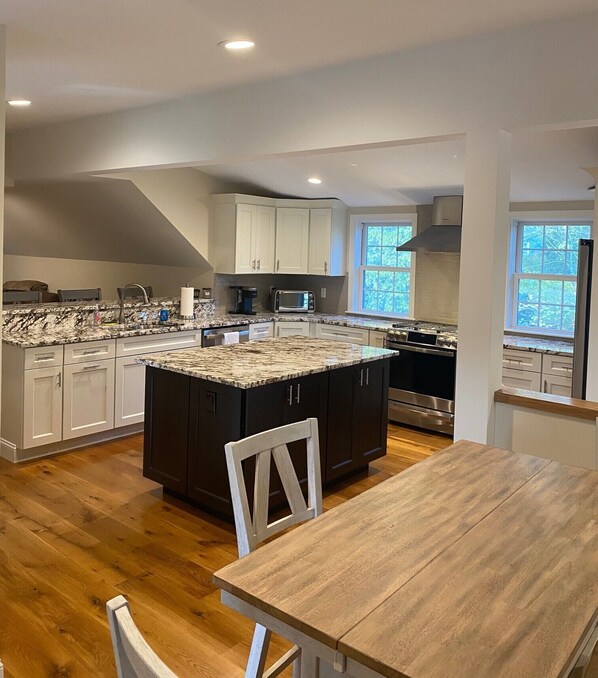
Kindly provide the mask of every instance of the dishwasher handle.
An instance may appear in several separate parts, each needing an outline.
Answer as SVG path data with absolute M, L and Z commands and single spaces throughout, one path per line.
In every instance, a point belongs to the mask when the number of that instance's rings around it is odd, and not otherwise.
M 206 347 L 223 345 L 225 333 L 234 332 L 239 332 L 239 343 L 244 343 L 249 341 L 249 326 L 245 325 L 238 328 L 218 329 L 217 331 L 211 330 L 204 330 L 202 334 L 202 347 Z

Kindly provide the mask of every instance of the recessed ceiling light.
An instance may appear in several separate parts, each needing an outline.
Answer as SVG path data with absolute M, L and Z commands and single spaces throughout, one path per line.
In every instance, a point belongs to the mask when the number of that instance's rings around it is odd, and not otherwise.
M 322 180 L 316 177 L 310 177 L 309 179 L 308 177 L 308 182 L 312 184 L 321 184 L 322 182 Z
M 226 40 L 219 43 L 219 45 L 227 49 L 232 51 L 243 50 L 251 48 L 255 46 L 255 42 L 248 40 Z
M 8 100 L 7 103 L 12 106 L 17 107 L 25 107 L 30 105 L 31 101 L 29 100 L 19 99 L 16 99 L 12 100 Z
M 352 162 L 348 164 L 350 165 L 348 166 L 353 167 L 357 167 L 357 163 L 353 162 Z

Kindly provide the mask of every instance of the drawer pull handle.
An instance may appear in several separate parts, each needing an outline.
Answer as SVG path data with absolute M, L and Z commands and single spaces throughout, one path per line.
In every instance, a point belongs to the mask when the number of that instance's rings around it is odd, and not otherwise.
M 60 371 L 57 375 L 57 384 L 60 389 L 62 385 L 62 376 Z
M 83 351 L 83 355 L 96 355 L 100 353 L 102 351 L 98 350 L 90 350 L 88 351 Z
M 297 386 L 296 403 L 299 404 L 300 402 L 300 383 L 298 383 Z
M 34 360 L 34 362 L 36 362 L 52 360 L 54 359 L 54 354 L 49 355 L 37 356 L 36 356 Z
M 292 405 L 293 401 L 293 387 L 294 386 L 290 385 L 289 390 L 289 397 L 288 401 L 289 405 Z
M 101 366 L 98 364 L 94 364 L 96 365 L 88 365 L 83 367 L 82 369 L 85 370 L 99 369 Z
M 370 385 L 369 384 L 369 368 L 370 367 L 366 368 L 366 386 Z

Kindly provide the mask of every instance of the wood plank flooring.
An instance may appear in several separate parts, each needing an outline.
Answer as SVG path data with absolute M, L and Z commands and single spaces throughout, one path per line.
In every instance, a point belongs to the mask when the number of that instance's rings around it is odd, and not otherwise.
M 73 678 L 115 676 L 109 632 L 105 612 L 105 601 L 121 592 L 130 600 L 134 617 L 149 643 L 180 677 L 218 678 L 242 676 L 252 634 L 252 623 L 219 604 L 219 592 L 211 585 L 211 572 L 238 558 L 233 527 L 170 498 L 163 499 L 160 487 L 141 476 L 142 436 L 133 437 L 17 466 L 4 462 L 0 464 L 0 657 L 4 661 L 7 678 Z M 389 454 L 371 465 L 368 474 L 336 487 L 325 496 L 324 506 L 328 510 L 450 444 L 448 438 L 391 425 L 389 432 Z M 280 655 L 288 647 L 283 640 L 275 639 L 271 655 Z

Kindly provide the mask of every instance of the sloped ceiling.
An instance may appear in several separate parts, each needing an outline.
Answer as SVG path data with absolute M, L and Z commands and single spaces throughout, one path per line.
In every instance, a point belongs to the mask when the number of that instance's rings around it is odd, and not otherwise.
M 206 261 L 132 182 L 97 179 L 76 181 L 58 181 L 20 185 L 5 190 L 5 227 L 4 254 L 34 256 L 207 268 Z

